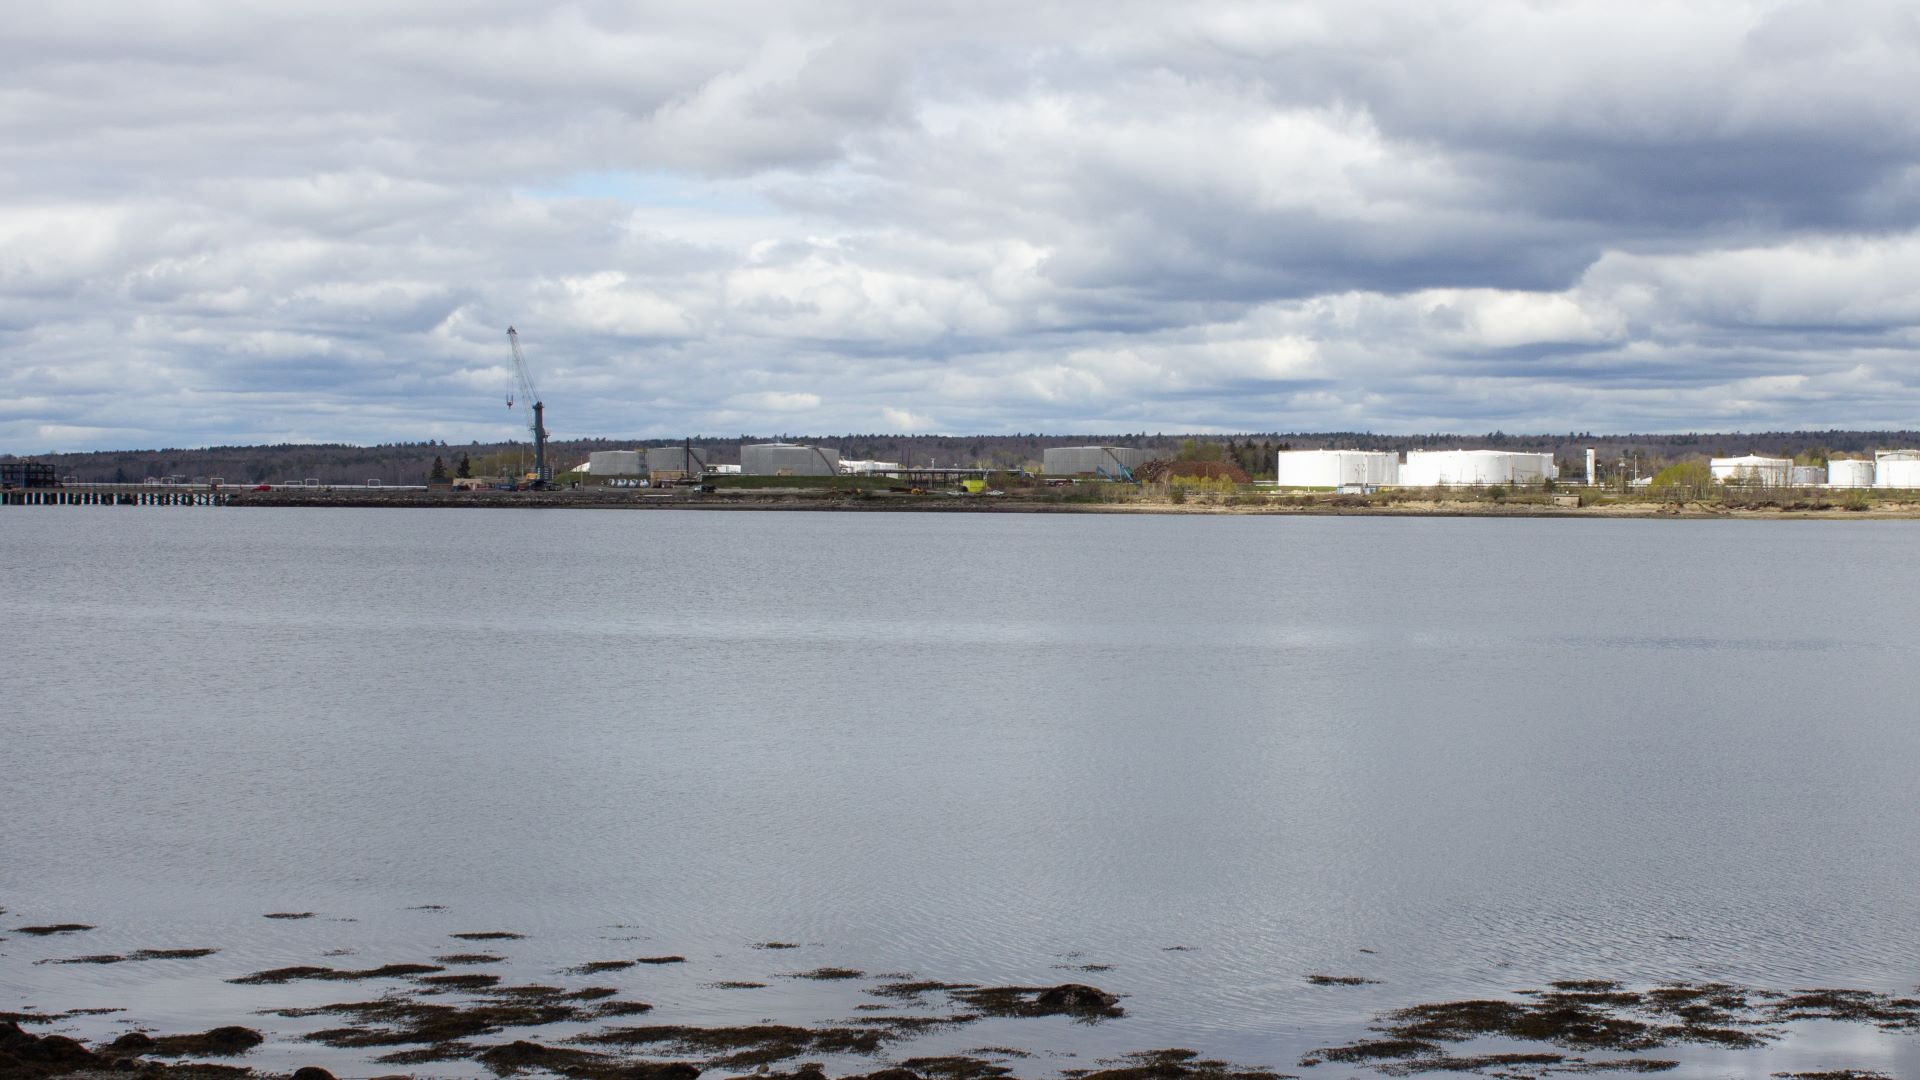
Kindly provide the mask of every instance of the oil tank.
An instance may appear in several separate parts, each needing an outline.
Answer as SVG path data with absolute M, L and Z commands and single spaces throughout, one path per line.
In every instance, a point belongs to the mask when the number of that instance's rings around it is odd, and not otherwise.
M 1825 485 L 1827 481 L 1827 470 L 1820 466 L 1806 466 L 1794 465 L 1791 469 L 1791 484 L 1795 487 L 1813 487 Z
M 595 451 L 589 454 L 589 475 L 596 477 L 616 476 L 627 477 L 637 477 L 642 475 L 642 455 L 637 451 Z
M 1829 487 L 1838 488 L 1868 488 L 1874 486 L 1875 478 L 1875 465 L 1873 461 L 1861 459 L 1834 459 L 1829 461 L 1827 482 Z
M 1486 450 L 1459 450 L 1437 451 L 1414 450 L 1408 452 L 1405 463 L 1400 466 L 1399 484 L 1403 487 L 1474 486 L 1497 485 L 1537 485 L 1557 476 L 1557 468 L 1550 453 Z
M 805 444 L 770 443 L 744 445 L 741 450 L 741 470 L 744 475 L 779 476 L 833 476 L 839 473 L 840 454 L 830 449 Z
M 1375 486 L 1392 486 L 1399 483 L 1400 468 L 1397 456 L 1393 453 L 1352 450 L 1280 451 L 1277 456 L 1276 484 L 1283 488 L 1339 488 L 1354 485 Z
M 1908 489 L 1920 489 L 1920 450 L 1895 450 L 1876 453 L 1874 465 L 1874 486 L 1881 488 Z
M 706 449 L 685 446 L 649 447 L 646 452 L 646 465 L 649 476 L 656 481 L 667 481 L 696 478 L 709 471 Z
M 1750 455 L 1734 458 L 1710 458 L 1710 472 L 1713 479 L 1726 484 L 1759 487 L 1782 487 L 1791 485 L 1793 464 L 1791 459 Z
M 1052 447 L 1043 449 L 1043 474 L 1058 476 L 1094 475 L 1099 476 L 1119 476 L 1153 459 L 1151 451 L 1133 448 L 1108 446 L 1081 446 L 1077 447 Z

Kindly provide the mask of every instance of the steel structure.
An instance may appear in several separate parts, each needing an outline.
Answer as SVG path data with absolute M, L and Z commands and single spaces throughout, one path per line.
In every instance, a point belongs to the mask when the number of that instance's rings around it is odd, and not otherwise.
M 517 385 L 522 404 L 528 414 L 528 424 L 535 450 L 534 479 L 543 484 L 551 480 L 551 475 L 545 464 L 544 453 L 547 432 L 544 426 L 544 407 L 536 392 L 514 327 L 510 326 L 507 331 L 514 362 Z

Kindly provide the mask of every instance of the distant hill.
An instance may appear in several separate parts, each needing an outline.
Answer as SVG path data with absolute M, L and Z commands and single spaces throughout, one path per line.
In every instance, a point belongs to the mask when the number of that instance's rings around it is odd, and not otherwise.
M 737 463 L 742 443 L 770 441 L 808 442 L 836 448 L 843 457 L 953 466 L 1015 468 L 1038 462 L 1046 447 L 1095 444 L 1141 447 L 1175 457 L 1190 440 L 1204 446 L 1216 445 L 1255 477 L 1272 475 L 1272 454 L 1276 449 L 1349 448 L 1394 451 L 1422 448 L 1495 448 L 1552 452 L 1570 474 L 1582 468 L 1586 447 L 1595 447 L 1604 462 L 1635 458 L 1642 475 L 1662 464 L 1683 460 L 1754 453 L 1822 460 L 1831 455 L 1866 455 L 1877 449 L 1920 447 L 1920 431 L 1827 431 L 1594 435 L 1589 433 L 1384 435 L 1364 432 L 1248 433 L 1234 435 L 1126 434 L 927 436 L 873 434 L 695 437 L 692 444 L 706 448 L 713 463 Z M 432 441 L 359 446 L 344 444 L 295 444 L 117 451 L 37 455 L 32 459 L 56 464 L 61 476 L 92 482 L 138 482 L 153 476 L 220 477 L 229 483 L 289 482 L 309 478 L 328 484 L 420 484 L 438 455 L 452 469 L 464 452 L 482 473 L 495 466 L 517 471 L 531 455 L 526 443 L 472 443 L 458 446 Z M 679 444 L 683 440 L 593 439 L 549 443 L 549 460 L 557 472 L 580 463 L 593 451 Z

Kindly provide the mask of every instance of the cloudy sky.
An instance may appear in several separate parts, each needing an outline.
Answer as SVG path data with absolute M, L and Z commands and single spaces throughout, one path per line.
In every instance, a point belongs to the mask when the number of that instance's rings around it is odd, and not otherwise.
M 867 432 L 1380 430 L 1639 431 L 1920 425 L 1920 7 L 1900 2 L 1278 2 L 662 3 L 67 0 L 10 11 L 0 91 L 0 451 L 243 443 L 509 437 L 507 324 L 516 324 L 558 437 Z

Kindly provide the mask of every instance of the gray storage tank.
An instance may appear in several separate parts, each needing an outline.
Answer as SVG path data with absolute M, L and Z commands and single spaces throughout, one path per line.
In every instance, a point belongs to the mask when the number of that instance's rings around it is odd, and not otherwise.
M 770 443 L 744 445 L 741 450 L 741 471 L 743 475 L 776 476 L 833 476 L 839 473 L 840 456 L 836 450 L 802 444 Z
M 646 465 L 649 476 L 656 482 L 664 482 L 697 478 L 708 471 L 707 451 L 703 448 L 694 448 L 689 446 L 649 447 L 646 452 Z
M 1154 458 L 1154 453 L 1143 449 L 1109 446 L 1082 446 L 1078 447 L 1053 447 L 1043 449 L 1043 473 L 1056 476 L 1094 475 L 1099 476 L 1122 476 Z

